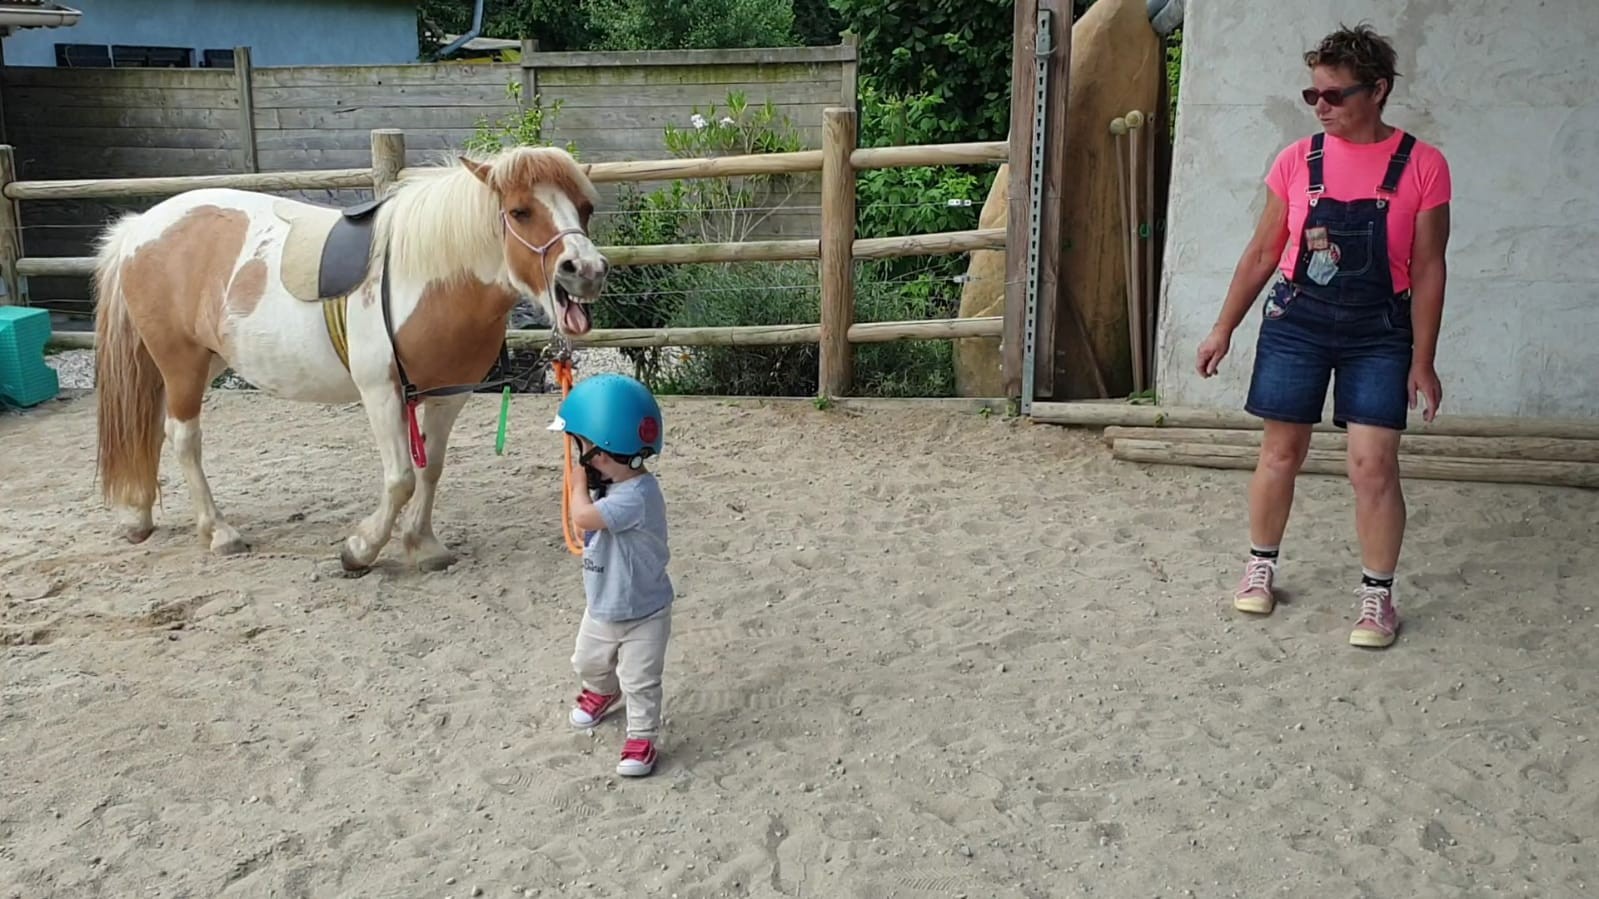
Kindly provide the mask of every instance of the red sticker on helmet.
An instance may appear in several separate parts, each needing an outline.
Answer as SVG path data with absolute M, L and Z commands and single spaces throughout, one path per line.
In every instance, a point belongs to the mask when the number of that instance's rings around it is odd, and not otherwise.
M 660 434 L 660 426 L 658 421 L 652 417 L 646 417 L 641 420 L 638 429 L 638 433 L 641 440 L 648 444 L 653 444 L 658 438 Z

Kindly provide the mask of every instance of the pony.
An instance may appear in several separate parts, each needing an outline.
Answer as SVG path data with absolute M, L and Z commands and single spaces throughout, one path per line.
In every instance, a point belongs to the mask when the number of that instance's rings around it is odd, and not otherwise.
M 396 530 L 410 561 L 424 570 L 443 570 L 456 557 L 433 533 L 432 513 L 451 429 L 465 401 L 502 353 L 509 312 L 522 294 L 537 299 L 552 324 L 554 340 L 566 342 L 592 328 L 590 305 L 603 291 L 610 264 L 586 233 L 598 196 L 586 173 L 565 150 L 547 147 L 514 147 L 486 157 L 462 157 L 407 172 L 395 189 L 374 201 L 363 273 L 346 294 L 332 299 L 290 289 L 284 263 L 295 221 L 320 218 L 326 235 L 341 211 L 258 192 L 216 188 L 189 190 L 110 224 L 100 239 L 95 262 L 98 471 L 102 493 L 127 541 L 139 543 L 151 536 L 163 440 L 171 443 L 193 502 L 196 533 L 218 555 L 245 552 L 250 546 L 218 509 L 202 466 L 200 414 L 204 392 L 226 367 L 270 395 L 296 401 L 363 404 L 383 469 L 376 508 L 347 534 L 339 555 L 343 568 L 354 575 L 367 571 Z

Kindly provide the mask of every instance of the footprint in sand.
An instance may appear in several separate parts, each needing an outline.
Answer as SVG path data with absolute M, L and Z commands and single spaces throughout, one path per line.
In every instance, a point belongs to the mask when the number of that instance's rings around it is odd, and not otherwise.
M 1568 789 L 1567 782 L 1558 773 L 1539 762 L 1534 762 L 1522 767 L 1519 772 L 1521 777 L 1534 785 L 1554 794 L 1564 794 Z

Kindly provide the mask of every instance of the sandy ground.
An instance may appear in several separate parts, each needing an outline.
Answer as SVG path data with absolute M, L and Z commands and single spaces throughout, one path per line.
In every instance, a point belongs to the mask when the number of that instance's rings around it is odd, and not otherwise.
M 543 430 L 553 398 L 519 398 L 507 455 L 492 453 L 496 398 L 476 397 L 461 420 L 437 511 L 440 536 L 463 556 L 447 573 L 418 574 L 387 560 L 363 580 L 334 577 L 337 542 L 374 501 L 378 466 L 361 413 L 228 391 L 208 400 L 205 456 L 221 505 L 256 548 L 244 557 L 214 558 L 195 540 L 187 494 L 169 457 L 159 531 L 142 547 L 118 542 L 93 492 L 93 404 L 82 399 L 0 419 L 0 896 L 354 896 L 1261 897 L 1594 896 L 1599 889 L 1599 493 L 1570 490 L 1416 482 L 1400 602 L 1408 627 L 1389 652 L 1348 648 L 1356 561 L 1346 485 L 1322 476 L 1304 480 L 1281 577 L 1292 598 L 1268 621 L 1241 620 L 1226 603 L 1242 539 L 1244 474 L 1115 464 L 1090 434 L 929 407 L 884 411 L 673 401 L 661 476 L 672 506 L 678 606 L 668 669 L 663 762 L 651 779 L 617 778 L 618 722 L 584 733 L 567 726 L 571 644 L 582 605 L 579 568 L 558 541 L 558 443 Z

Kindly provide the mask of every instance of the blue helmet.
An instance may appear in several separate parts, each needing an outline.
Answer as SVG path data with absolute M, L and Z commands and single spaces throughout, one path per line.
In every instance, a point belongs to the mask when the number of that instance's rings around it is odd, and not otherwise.
M 636 379 L 616 373 L 600 373 L 576 382 L 561 404 L 556 418 L 547 429 L 586 438 L 599 448 L 636 466 L 645 458 L 659 454 L 663 446 L 664 427 L 660 406 L 648 388 Z

